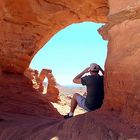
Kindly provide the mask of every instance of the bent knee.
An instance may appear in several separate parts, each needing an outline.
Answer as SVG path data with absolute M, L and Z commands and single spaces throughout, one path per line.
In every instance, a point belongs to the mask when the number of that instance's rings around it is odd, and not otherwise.
M 81 95 L 78 93 L 74 93 L 73 97 L 76 98 L 77 98 L 77 96 Z

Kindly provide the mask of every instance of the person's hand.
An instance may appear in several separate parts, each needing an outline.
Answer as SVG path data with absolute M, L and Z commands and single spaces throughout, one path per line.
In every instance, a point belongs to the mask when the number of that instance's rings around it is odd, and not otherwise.
M 102 75 L 104 75 L 104 71 L 98 64 L 99 69 L 102 73 Z
M 103 71 L 101 67 L 100 68 L 100 64 L 99 66 L 98 64 L 99 70 Z
M 100 71 L 101 69 L 100 65 L 97 64 L 99 68 Z
M 90 71 L 90 67 L 86 68 L 83 72 L 84 73 L 88 73 Z

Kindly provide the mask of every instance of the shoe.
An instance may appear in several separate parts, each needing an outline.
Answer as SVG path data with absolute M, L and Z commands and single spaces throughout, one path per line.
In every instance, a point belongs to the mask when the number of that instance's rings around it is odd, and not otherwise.
M 64 119 L 68 119 L 73 117 L 73 115 L 71 116 L 70 117 L 68 113 L 67 115 L 64 115 Z

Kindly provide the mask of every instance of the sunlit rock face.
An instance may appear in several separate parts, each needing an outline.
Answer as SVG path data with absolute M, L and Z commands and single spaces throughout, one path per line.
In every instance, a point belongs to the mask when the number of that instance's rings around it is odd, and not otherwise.
M 134 121 L 139 122 L 140 122 L 140 65 L 139 61 L 140 55 L 140 30 L 139 32 L 140 26 L 140 1 L 134 0 L 125 0 L 127 1 L 119 0 L 120 1 L 109 0 L 110 9 L 109 16 L 109 23 L 105 26 L 103 30 L 102 35 L 105 34 L 104 38 L 108 38 L 109 42 L 108 47 L 108 53 L 106 65 L 105 84 L 105 89 L 106 97 L 105 101 L 106 107 L 116 111 L 122 112 L 123 116 L 124 116 Z
M 6 114 L 17 114 L 29 116 L 36 116 L 40 117 L 43 116 L 55 118 L 61 118 L 61 116 L 48 100 L 45 96 L 42 95 L 34 89 L 32 88 L 32 84 L 30 80 L 24 76 L 19 74 L 4 73 L 0 75 L 0 118 Z
M 122 0 L 116 1 L 111 0 L 107 0 L 109 1 L 110 9 L 109 15 L 110 15 L 124 11 L 126 11 L 130 10 L 134 12 L 133 9 L 140 7 L 140 1 L 138 0 L 124 0 L 126 1 Z
M 39 88 L 40 92 L 43 92 L 45 87 L 44 88 L 43 82 L 46 77 L 48 79 L 47 90 L 45 94 L 46 96 L 49 100 L 49 101 L 54 102 L 59 102 L 60 100 L 58 87 L 57 89 L 56 85 L 56 81 L 52 73 L 52 70 L 50 69 L 42 69 L 42 71 L 40 73 L 38 78 L 39 82 Z
M 38 132 L 40 137 L 46 138 L 47 132 L 51 132 L 52 136 L 50 138 L 57 136 L 62 133 L 61 128 L 66 128 L 68 133 L 63 133 L 63 138 L 74 139 L 79 137 L 85 139 L 82 134 L 86 135 L 84 130 L 92 135 L 89 139 L 110 139 L 109 129 L 105 129 L 102 126 L 97 129 L 99 124 L 93 123 L 94 114 L 92 111 L 90 121 L 84 121 L 89 119 L 90 114 L 83 115 L 83 119 L 78 118 L 67 121 L 65 126 L 63 121 L 56 123 L 53 127 L 49 127 L 53 122 L 49 119 L 48 123 L 44 124 L 44 116 L 52 118 L 61 118 L 60 114 L 55 110 L 47 99 L 42 95 L 37 93 L 32 87 L 31 82 L 24 77 L 23 73 L 30 63 L 33 57 L 54 34 L 70 24 L 85 21 L 102 22 L 109 22 L 100 31 L 104 39 L 108 39 L 109 42 L 108 47 L 108 54 L 105 69 L 105 97 L 104 108 L 117 111 L 124 116 L 124 121 L 127 117 L 138 124 L 140 121 L 140 67 L 139 59 L 140 55 L 140 30 L 139 32 L 140 26 L 140 1 L 136 0 L 120 0 L 116 1 L 112 0 L 108 0 L 110 10 L 108 15 L 108 5 L 106 0 L 87 0 L 83 2 L 82 0 L 54 0 L 56 1 L 48 0 L 0 0 L 0 80 L 0 115 L 1 131 L 6 131 L 1 134 L 1 139 L 5 139 L 4 134 L 9 137 L 9 130 L 15 131 L 11 133 L 13 139 L 20 135 L 27 132 L 30 137 L 30 131 L 34 132 Z M 39 120 L 36 127 L 33 122 L 29 120 L 30 123 L 19 118 L 15 119 L 17 114 L 20 115 L 27 115 L 20 117 L 29 119 L 29 116 L 38 116 L 35 120 L 43 116 L 42 124 Z M 11 129 L 6 129 L 9 127 L 9 123 L 13 123 L 15 127 L 11 127 Z M 119 136 L 112 134 L 113 139 L 119 139 Z M 94 135 L 92 130 L 101 130 Z M 112 111 L 108 117 L 104 116 L 105 120 L 112 116 Z M 122 122 L 122 118 L 120 118 L 116 125 Z M 10 116 L 11 114 L 15 116 L 11 120 Z M 56 128 L 57 130 L 53 132 L 51 128 Z M 39 130 L 44 129 L 44 136 L 42 131 L 37 131 Z M 6 114 L 9 119 L 4 119 Z M 81 126 L 81 120 L 85 124 Z M 111 123 L 107 124 L 107 126 L 111 127 Z M 20 129 L 18 124 L 23 125 Z M 32 138 L 36 137 L 36 133 L 32 137 Z M 29 131 L 25 131 L 27 127 Z M 107 21 L 107 14 L 109 20 Z M 105 135 L 100 135 L 104 133 L 105 131 Z M 117 118 L 113 119 L 117 121 Z M 26 126 L 30 125 L 30 127 Z
M 34 88 L 38 91 L 41 93 L 39 94 L 45 94 L 45 95 L 49 101 L 54 102 L 59 102 L 60 100 L 59 93 L 59 89 L 58 91 L 56 80 L 53 75 L 52 72 L 52 70 L 50 69 L 42 69 L 40 73 L 38 75 L 38 71 L 36 70 L 34 70 L 30 68 L 28 68 L 24 73 L 24 75 L 30 79 L 32 81 L 33 87 Z M 46 84 L 48 85 L 44 85 L 44 83 L 43 83 L 45 79 L 46 77 L 48 81 Z
M 49 101 L 54 102 L 59 102 L 60 101 L 59 92 L 59 91 L 57 87 L 56 81 L 52 73 L 53 72 L 50 73 L 47 75 L 48 81 L 47 91 L 46 95 L 49 100 Z
M 23 73 L 25 69 L 29 66 L 30 62 L 33 57 L 37 52 L 54 34 L 70 24 L 78 22 L 86 21 L 103 22 L 107 22 L 107 18 L 108 10 L 107 0 L 94 0 L 94 2 L 90 0 L 83 1 L 79 0 L 58 0 L 60 1 L 45 0 L 0 0 L 0 26 L 3 28 L 0 28 L 0 67 L 5 71 L 17 73 Z
M 32 81 L 35 80 L 37 81 L 38 77 L 38 72 L 39 74 L 38 70 L 34 70 L 30 68 L 28 68 L 24 71 L 24 75 L 29 79 Z

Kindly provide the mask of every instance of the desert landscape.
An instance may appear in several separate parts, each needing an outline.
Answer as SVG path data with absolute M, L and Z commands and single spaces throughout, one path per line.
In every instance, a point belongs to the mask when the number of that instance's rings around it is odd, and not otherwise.
M 0 85 L 0 140 L 140 140 L 140 65 L 139 61 L 140 55 L 140 0 L 87 0 L 83 1 L 79 0 L 18 0 L 0 0 Z M 79 107 L 73 118 L 66 120 L 63 119 L 63 115 L 69 110 L 70 99 L 66 92 L 82 92 L 82 89 L 66 89 L 66 87 L 57 87 L 57 84 L 53 75 L 53 70 L 47 69 L 43 69 L 37 80 L 38 89 L 33 88 L 32 75 L 25 72 L 27 70 L 34 73 L 35 71 L 30 70 L 29 66 L 34 56 L 56 33 L 69 25 L 76 23 L 84 22 L 85 21 L 100 23 L 105 23 L 98 31 L 104 40 L 108 40 L 108 45 L 107 58 L 105 64 L 104 84 L 105 98 L 102 108 L 98 110 L 85 113 Z M 48 79 L 47 94 L 42 94 L 43 85 L 42 82 L 46 76 Z
M 107 125 L 108 123 L 111 127 L 113 129 L 119 133 L 121 133 L 123 136 L 124 134 L 130 136 L 134 134 L 135 136 L 131 139 L 134 140 L 138 140 L 140 136 L 140 125 L 136 123 L 133 124 L 126 119 L 127 120 L 123 120 L 120 116 L 119 118 L 119 112 L 116 112 L 112 110 L 108 111 L 104 111 L 101 109 L 97 110 L 92 112 L 92 119 L 94 119 L 98 122 Z M 75 92 L 80 93 L 82 96 L 86 89 L 84 86 L 75 87 L 77 86 L 58 86 L 58 88 L 60 92 L 60 97 L 61 101 L 58 103 L 52 103 L 52 104 L 57 110 L 61 115 L 66 115 L 69 111 L 70 107 L 70 103 L 71 99 L 70 97 L 72 97 Z M 74 114 L 75 116 L 80 117 L 79 115 L 81 115 L 87 113 L 86 111 L 78 106 L 77 107 Z M 121 139 L 125 139 L 125 136 L 124 138 Z M 125 130 L 124 128 L 125 125 Z M 90 114 L 91 116 L 91 113 Z
M 80 86 L 82 87 L 71 86 L 71 85 L 69 86 L 58 86 L 58 88 L 60 92 L 60 97 L 61 101 L 58 103 L 52 103 L 54 107 L 58 110 L 58 113 L 59 111 L 61 115 L 67 115 L 65 114 L 69 113 L 70 109 L 70 105 L 71 99 L 74 93 L 78 93 L 82 95 L 85 93 L 83 92 L 87 92 L 86 91 L 85 87 Z M 77 107 L 75 111 L 74 115 L 77 115 L 82 114 L 87 112 L 83 109 L 79 107 Z

